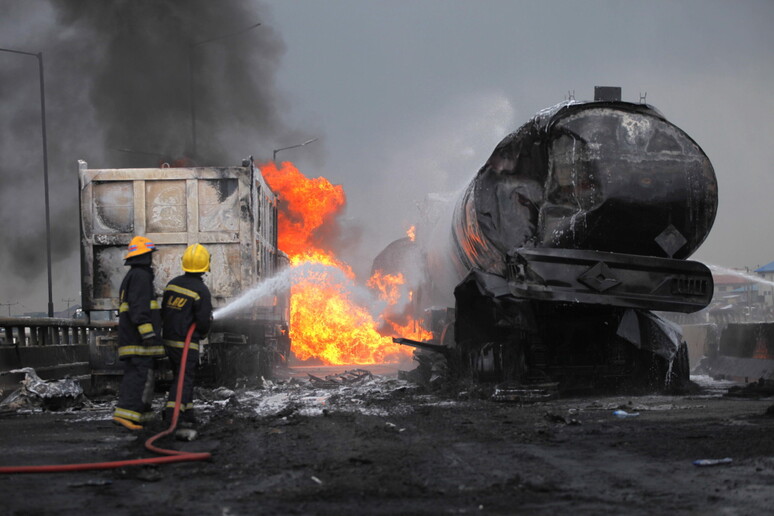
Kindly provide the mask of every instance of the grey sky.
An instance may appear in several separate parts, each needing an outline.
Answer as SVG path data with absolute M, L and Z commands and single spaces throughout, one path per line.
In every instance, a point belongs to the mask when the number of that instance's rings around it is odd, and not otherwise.
M 770 127 L 774 114 L 771 86 L 774 81 L 774 3 L 769 0 L 724 1 L 466 1 L 272 0 L 240 3 L 242 18 L 223 17 L 223 25 L 263 21 L 256 33 L 218 49 L 250 68 L 263 48 L 269 48 L 273 58 L 264 80 L 275 89 L 272 119 L 282 119 L 282 127 L 251 131 L 248 119 L 238 119 L 239 137 L 219 139 L 234 164 L 247 154 L 270 160 L 273 149 L 320 137 L 319 143 L 280 153 L 279 158 L 293 160 L 307 176 L 322 175 L 344 186 L 348 199 L 345 227 L 355 242 L 344 254 L 360 274 L 368 270 L 375 254 L 394 239 L 402 237 L 417 215 L 416 204 L 429 192 L 454 190 L 469 181 L 499 141 L 541 109 L 564 100 L 571 90 L 579 101 L 592 98 L 594 85 L 621 85 L 624 99 L 637 102 L 641 94 L 700 144 L 712 161 L 719 181 L 720 207 L 711 236 L 693 258 L 724 266 L 757 266 L 774 260 L 774 242 L 766 228 L 774 210 L 769 198 L 774 190 L 774 151 Z M 52 50 L 52 45 L 67 45 L 79 24 L 53 22 L 49 1 L 0 0 L 8 16 L 0 24 L 0 47 Z M 88 149 L 67 135 L 67 118 L 96 133 L 100 129 L 82 88 L 73 87 L 69 95 L 57 98 L 56 83 L 51 84 L 50 118 L 60 147 Z M 53 230 L 67 238 L 77 238 L 75 158 L 61 150 L 51 176 L 63 208 L 54 211 Z M 22 302 L 19 312 L 46 309 L 45 269 L 37 277 L 18 281 L 12 272 L 0 279 L 0 302 Z M 79 297 L 78 252 L 57 256 L 55 247 L 54 300 L 57 310 L 65 307 L 60 300 Z M 20 139 L 13 110 L 23 100 L 0 83 L 0 128 L 5 141 Z M 14 67 L 14 84 L 29 83 L 27 115 L 34 122 L 36 75 L 6 56 L 0 56 L 0 67 Z M 39 164 L 17 156 L 7 156 L 19 167 L 29 166 L 24 179 L 29 204 L 38 203 Z M 66 60 L 81 49 L 74 48 L 49 62 L 52 75 L 72 67 Z M 239 107 L 249 114 L 266 108 L 243 99 L 249 85 L 241 84 Z M 0 206 L 6 233 L 15 222 L 15 213 Z M 24 138 L 34 143 L 38 128 L 25 126 Z M 117 166 L 109 154 L 98 153 L 104 167 Z M 78 115 L 67 109 L 66 102 L 79 103 Z M 88 66 L 73 71 L 88 78 Z M 233 72 L 220 74 L 226 86 Z M 228 95 L 228 88 L 219 85 L 219 95 Z M 44 221 L 30 218 L 29 225 L 40 225 Z
M 400 1 L 270 2 L 272 17 L 288 46 L 278 77 L 279 88 L 290 97 L 290 115 L 300 123 L 307 122 L 324 136 L 324 150 L 307 148 L 292 156 L 307 173 L 318 173 L 317 164 L 307 160 L 306 153 L 326 152 L 318 172 L 345 186 L 349 199 L 349 218 L 365 226 L 364 242 L 369 250 L 402 236 L 416 212 L 412 205 L 427 191 L 452 189 L 469 180 L 486 159 L 498 141 L 540 109 L 563 100 L 571 89 L 579 100 L 591 98 L 594 85 L 619 85 L 625 100 L 638 101 L 641 92 L 673 122 L 690 134 L 710 156 L 719 180 L 720 206 L 714 229 L 695 258 L 726 266 L 753 266 L 774 260 L 774 242 L 765 229 L 774 209 L 769 199 L 774 189 L 774 146 L 770 145 L 774 103 L 770 89 L 774 81 L 774 3 L 769 1 L 522 1 L 490 1 Z

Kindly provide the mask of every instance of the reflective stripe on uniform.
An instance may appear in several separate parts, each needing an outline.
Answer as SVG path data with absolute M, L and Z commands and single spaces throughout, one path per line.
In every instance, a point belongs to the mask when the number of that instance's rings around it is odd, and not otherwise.
M 185 344 L 183 341 L 164 340 L 164 345 L 175 348 L 183 349 Z M 189 349 L 199 351 L 200 348 L 199 343 L 190 342 Z
M 141 413 L 122 408 L 116 407 L 113 414 L 115 417 L 119 417 L 125 419 L 138 423 L 142 421 L 143 417 Z
M 152 420 L 155 416 L 154 412 L 149 412 L 141 413 L 118 407 L 115 407 L 113 415 L 114 417 L 118 417 L 129 420 L 136 423 L 141 423 L 146 422 Z
M 159 345 L 153 346 L 130 345 L 128 346 L 119 346 L 118 351 L 119 357 L 132 355 L 145 356 L 164 356 L 164 347 Z
M 129 310 L 129 303 L 127 302 L 122 302 L 119 306 L 119 312 L 128 312 Z M 160 309 L 160 306 L 158 302 L 159 301 L 153 300 L 151 301 L 150 302 L 150 306 L 151 310 L 158 309 Z
M 153 326 L 151 323 L 145 323 L 137 326 L 137 328 L 140 334 L 144 336 L 155 334 Z
M 183 412 L 187 410 L 191 410 L 194 408 L 194 404 L 191 401 L 190 403 L 180 404 L 180 411 Z M 174 401 L 167 401 L 165 408 L 169 408 L 173 409 L 175 406 L 176 402 Z
M 194 291 L 175 285 L 167 285 L 165 289 L 171 291 L 193 298 L 195 300 L 200 300 L 200 295 Z

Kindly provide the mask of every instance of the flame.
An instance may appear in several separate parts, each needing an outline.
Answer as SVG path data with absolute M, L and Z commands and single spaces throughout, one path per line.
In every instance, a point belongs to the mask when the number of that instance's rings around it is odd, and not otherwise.
M 379 298 L 388 303 L 388 309 L 380 316 L 386 323 L 386 327 L 391 335 L 404 337 L 414 340 L 428 340 L 432 338 L 432 333 L 425 330 L 420 323 L 407 314 L 393 313 L 389 308 L 395 308 L 399 307 L 404 296 L 409 302 L 413 297 L 413 291 L 404 289 L 405 281 L 403 274 L 386 274 L 380 270 L 375 270 L 366 285 L 379 292 Z M 403 321 L 402 325 L 399 321 Z
M 414 242 L 416 237 L 416 230 L 415 226 L 412 225 L 407 231 L 406 233 L 409 238 L 412 242 Z
M 272 162 L 261 167 L 261 172 L 272 190 L 279 195 L 282 203 L 278 220 L 278 247 L 292 259 L 309 254 L 311 259 L 325 255 L 334 260 L 333 254 L 322 249 L 320 239 L 315 234 L 326 225 L 331 225 L 346 203 L 346 198 L 342 185 L 332 185 L 327 179 L 320 177 L 312 179 L 305 177 L 291 162 L 283 162 L 280 170 Z
M 757 359 L 770 359 L 774 358 L 768 355 L 768 351 L 767 342 L 765 338 L 759 337 L 756 340 L 756 344 L 753 353 L 752 358 Z
M 406 282 L 401 272 L 396 275 L 385 274 L 380 270 L 376 270 L 366 284 L 368 286 L 375 289 L 379 292 L 379 298 L 387 302 L 389 306 L 393 306 L 397 304 L 402 294 L 398 288 Z
M 316 358 L 328 364 L 363 364 L 395 362 L 412 354 L 413 349 L 392 343 L 391 336 L 378 332 L 385 327 L 364 305 L 353 298 L 357 288 L 354 282 L 355 276 L 350 266 L 339 259 L 326 247 L 325 237 L 335 233 L 337 216 L 342 212 L 347 199 L 341 185 L 334 185 L 322 177 L 312 179 L 305 176 L 290 162 L 283 162 L 279 170 L 273 162 L 261 166 L 261 171 L 270 188 L 280 197 L 278 221 L 278 247 L 287 254 L 296 274 L 291 288 L 290 331 L 293 353 L 301 360 Z M 398 303 L 397 286 L 403 278 L 391 277 L 382 281 L 386 293 L 393 284 L 392 297 L 384 300 L 391 304 Z

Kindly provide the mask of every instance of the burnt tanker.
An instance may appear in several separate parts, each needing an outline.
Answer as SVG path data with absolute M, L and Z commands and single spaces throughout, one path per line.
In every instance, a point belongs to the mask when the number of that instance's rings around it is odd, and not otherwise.
M 688 379 L 687 351 L 679 328 L 653 311 L 694 312 L 710 303 L 714 286 L 709 269 L 701 263 L 686 260 L 707 237 L 718 209 L 717 183 L 712 165 L 698 144 L 651 106 L 614 100 L 563 103 L 542 111 L 502 141 L 465 189 L 452 197 L 431 196 L 425 201 L 424 220 L 418 225 L 416 242 L 395 241 L 376 258 L 373 268 L 406 274 L 415 292 L 410 309 L 433 329 L 433 340 L 421 343 L 400 338 L 395 341 L 444 354 L 452 371 L 481 378 L 525 384 L 555 382 L 562 388 L 593 384 L 633 383 L 658 388 Z

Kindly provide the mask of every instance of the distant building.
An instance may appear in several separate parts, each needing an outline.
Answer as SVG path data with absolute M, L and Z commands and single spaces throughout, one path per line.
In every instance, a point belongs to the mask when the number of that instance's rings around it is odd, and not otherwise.
M 771 285 L 767 284 L 759 284 L 759 288 L 763 296 L 763 303 L 769 307 L 774 307 L 774 262 L 771 262 L 766 265 L 755 270 L 755 272 L 765 280 L 772 283 Z
M 741 275 L 727 274 L 718 274 L 713 274 L 714 290 L 713 303 L 726 302 L 726 304 L 751 304 L 758 300 L 754 299 L 752 293 L 758 294 L 756 284 L 750 279 L 746 278 Z

